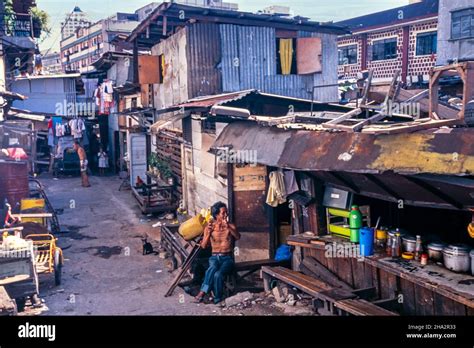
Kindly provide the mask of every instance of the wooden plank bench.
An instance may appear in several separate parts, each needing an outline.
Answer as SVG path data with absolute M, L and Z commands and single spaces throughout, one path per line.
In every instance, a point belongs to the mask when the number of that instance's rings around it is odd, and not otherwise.
M 236 273 L 241 272 L 246 272 L 242 275 L 238 275 L 236 280 L 240 280 L 257 271 L 261 269 L 262 267 L 267 266 L 273 267 L 278 266 L 289 266 L 290 262 L 288 261 L 279 261 L 272 259 L 264 259 L 260 260 L 250 261 L 239 262 L 235 263 L 235 267 L 234 269 Z
M 343 299 L 345 300 L 335 301 L 334 306 L 338 312 L 339 315 L 346 315 L 350 314 L 356 316 L 397 316 L 398 314 L 394 313 L 365 300 L 361 299 Z
M 262 276 L 264 283 L 265 291 L 271 291 L 270 284 L 272 278 L 276 279 L 284 283 L 292 286 L 312 296 L 322 304 L 321 308 L 325 308 L 330 313 L 334 312 L 333 304 L 337 301 L 358 297 L 355 294 L 344 289 L 334 288 L 319 280 L 301 273 L 281 267 L 270 267 L 264 266 L 262 269 Z

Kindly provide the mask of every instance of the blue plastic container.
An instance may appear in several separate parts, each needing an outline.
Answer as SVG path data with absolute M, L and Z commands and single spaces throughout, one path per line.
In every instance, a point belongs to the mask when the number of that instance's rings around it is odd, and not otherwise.
M 372 228 L 367 227 L 363 227 L 359 229 L 360 249 L 360 255 L 363 256 L 369 256 L 373 255 L 374 251 L 374 229 Z

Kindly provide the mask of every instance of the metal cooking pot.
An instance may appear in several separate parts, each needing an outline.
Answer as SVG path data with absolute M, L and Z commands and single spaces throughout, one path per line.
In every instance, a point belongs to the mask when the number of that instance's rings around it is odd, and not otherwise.
M 411 253 L 415 253 L 416 247 L 416 239 L 414 236 L 410 235 L 405 235 L 402 239 L 403 250 L 406 252 Z
M 471 248 L 469 246 L 462 244 L 453 244 L 444 248 L 443 251 L 444 264 L 446 268 L 455 272 L 469 272 L 471 268 L 469 252 L 470 253 Z
M 447 246 L 445 243 L 439 242 L 432 242 L 427 245 L 428 253 L 429 258 L 434 261 L 437 262 L 443 262 L 443 249 Z

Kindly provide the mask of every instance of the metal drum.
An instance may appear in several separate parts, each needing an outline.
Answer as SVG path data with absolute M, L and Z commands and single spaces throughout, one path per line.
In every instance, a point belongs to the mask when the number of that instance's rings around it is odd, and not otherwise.
M 18 210 L 21 202 L 21 199 L 28 198 L 29 194 L 28 171 L 28 167 L 27 162 L 5 161 L 0 160 L 0 210 L 3 206 L 5 199 L 11 205 L 13 210 Z

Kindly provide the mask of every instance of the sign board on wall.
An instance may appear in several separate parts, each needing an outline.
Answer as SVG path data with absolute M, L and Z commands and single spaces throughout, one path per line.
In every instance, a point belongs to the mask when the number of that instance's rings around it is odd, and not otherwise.
M 234 168 L 234 191 L 252 191 L 265 190 L 266 166 L 257 165 L 253 166 L 249 165 L 242 166 L 236 165 Z

